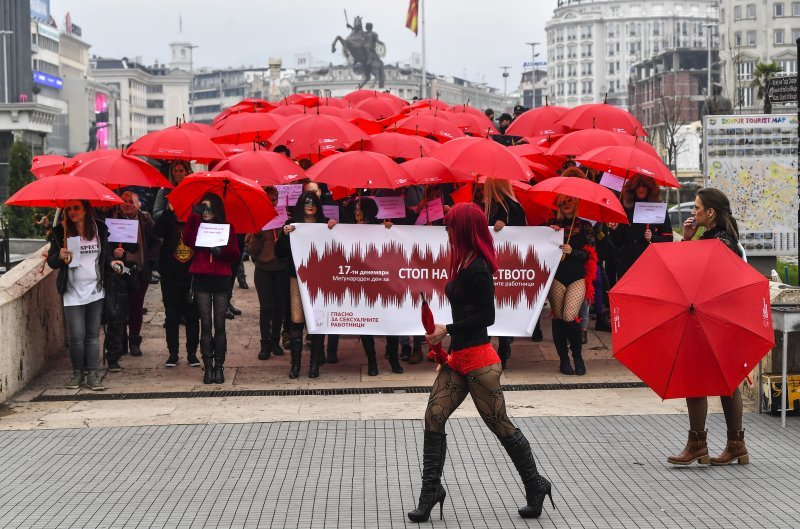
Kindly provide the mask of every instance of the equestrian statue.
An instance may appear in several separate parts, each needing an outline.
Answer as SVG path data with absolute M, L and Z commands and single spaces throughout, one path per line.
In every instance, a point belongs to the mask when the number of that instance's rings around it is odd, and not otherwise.
M 337 43 L 341 43 L 345 57 L 355 73 L 362 73 L 364 77 L 358 88 L 362 88 L 375 77 L 379 88 L 383 88 L 385 81 L 384 63 L 381 59 L 385 54 L 385 44 L 379 40 L 378 35 L 372 29 L 372 23 L 366 23 L 366 30 L 362 25 L 362 17 L 356 16 L 352 25 L 348 22 L 345 11 L 347 26 L 351 31 L 347 38 L 337 36 L 333 42 L 332 47 L 333 54 L 337 51 Z

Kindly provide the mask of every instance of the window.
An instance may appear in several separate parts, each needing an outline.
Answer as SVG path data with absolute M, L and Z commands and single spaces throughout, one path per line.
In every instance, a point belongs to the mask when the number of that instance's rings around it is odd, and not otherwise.
M 734 20 L 740 20 L 742 17 L 742 11 L 741 6 L 738 5 L 734 7 Z
M 577 28 L 574 26 L 572 26 L 567 28 L 567 40 L 576 40 L 577 36 Z
M 591 39 L 592 37 L 592 26 L 590 25 L 583 25 L 581 29 L 581 38 L 584 39 Z
M 577 75 L 577 65 L 573 63 L 569 64 L 568 65 L 568 77 L 576 77 Z
M 782 29 L 776 29 L 773 33 L 774 37 L 773 41 L 775 45 L 780 45 L 784 44 L 784 30 Z
M 753 106 L 753 93 L 752 88 L 748 87 L 737 88 L 737 103 L 741 106 L 747 108 Z
M 577 48 L 575 45 L 571 45 L 568 49 L 567 58 L 569 59 L 573 59 L 577 58 Z
M 755 64 L 755 61 L 746 61 L 738 64 L 737 68 L 738 80 L 745 81 L 752 80 L 752 76 Z
M 800 29 L 794 28 L 792 30 L 792 41 L 795 42 L 799 37 L 800 39 Z
M 792 16 L 800 16 L 800 2 L 792 2 Z
M 746 8 L 747 12 L 747 18 L 750 19 L 755 19 L 756 17 L 756 5 L 754 4 L 748 4 Z
M 556 72 L 556 76 L 557 78 L 561 78 L 564 77 L 564 68 L 563 64 L 561 64 L 557 66 Z
M 581 74 L 584 76 L 591 76 L 592 74 L 592 70 L 593 64 L 591 63 L 583 63 L 582 66 L 581 70 Z
M 777 76 L 795 76 L 797 73 L 797 63 L 796 59 L 790 59 L 786 60 L 781 60 L 777 63 L 781 66 L 782 70 Z
M 558 84 L 558 94 L 559 96 L 563 96 L 564 94 L 564 84 L 563 82 Z
M 147 124 L 152 124 L 163 125 L 164 123 L 164 117 L 162 116 L 148 116 L 147 119 Z
M 146 89 L 146 93 L 151 94 L 159 93 L 163 93 L 163 85 L 148 85 Z
M 784 7 L 783 3 L 775 3 L 774 6 L 774 17 L 783 17 L 784 15 Z
M 163 109 L 164 107 L 164 101 L 162 100 L 148 100 L 147 103 L 147 108 L 152 109 Z
M 742 41 L 742 33 L 740 32 L 735 32 L 734 35 L 734 45 L 738 47 L 738 46 L 742 46 L 743 42 Z
M 568 95 L 577 95 L 577 82 L 575 81 L 570 81 L 568 84 Z
M 582 94 L 591 94 L 592 92 L 593 82 L 591 81 L 583 81 L 582 84 Z
M 608 74 L 611 75 L 615 75 L 616 72 L 615 67 L 615 63 L 609 63 L 608 66 Z
M 584 44 L 582 45 L 581 46 L 581 57 L 592 57 L 592 44 Z
M 755 46 L 757 42 L 757 32 L 755 31 L 748 31 L 747 34 L 747 44 L 750 46 Z

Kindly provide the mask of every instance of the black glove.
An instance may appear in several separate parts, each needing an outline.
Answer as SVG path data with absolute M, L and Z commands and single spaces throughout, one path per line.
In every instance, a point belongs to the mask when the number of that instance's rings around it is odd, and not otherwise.
M 223 248 L 222 246 L 216 246 L 218 247 L 213 247 L 210 249 L 210 253 L 214 256 L 218 258 L 221 253 Z

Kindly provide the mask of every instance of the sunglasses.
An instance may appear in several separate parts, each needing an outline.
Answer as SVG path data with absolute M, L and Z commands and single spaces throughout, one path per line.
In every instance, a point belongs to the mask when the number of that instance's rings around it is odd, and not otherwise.
M 313 199 L 306 199 L 304 202 L 304 206 L 305 208 L 316 207 L 316 205 Z

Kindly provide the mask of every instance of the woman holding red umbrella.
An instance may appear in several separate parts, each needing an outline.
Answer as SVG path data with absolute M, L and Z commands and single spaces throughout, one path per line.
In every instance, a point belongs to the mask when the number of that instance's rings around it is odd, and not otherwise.
M 207 193 L 194 208 L 187 221 L 184 231 L 183 240 L 195 252 L 189 270 L 192 275 L 192 290 L 195 294 L 201 327 L 200 348 L 204 366 L 204 384 L 224 383 L 224 364 L 227 350 L 226 325 L 226 314 L 230 300 L 231 288 L 232 266 L 238 262 L 240 254 L 234 228 L 230 228 L 226 245 L 209 248 L 195 245 L 201 223 L 226 224 L 226 213 L 222 198 L 214 193 Z
M 526 492 L 526 505 L 518 510 L 523 518 L 540 517 L 545 496 L 551 497 L 551 483 L 538 473 L 529 443 L 523 434 L 509 420 L 500 383 L 501 368 L 500 359 L 490 343 L 487 328 L 495 322 L 495 307 L 493 274 L 498 270 L 493 243 L 484 212 L 475 204 L 459 203 L 446 216 L 451 258 L 448 282 L 445 291 L 451 306 L 453 323 L 448 325 L 435 324 L 433 332 L 425 336 L 434 347 L 449 334 L 451 338 L 451 354 L 446 365 L 442 365 L 432 388 L 425 416 L 422 486 L 417 509 L 408 513 L 409 520 L 417 523 L 427 521 L 434 506 L 439 503 L 441 516 L 446 493 L 441 481 L 446 451 L 446 436 L 444 432 L 447 420 L 467 396 L 471 395 L 482 418 L 503 445 L 521 476 Z
M 561 195 L 557 198 L 558 210 L 557 216 L 548 223 L 556 231 L 564 230 L 564 243 L 560 246 L 563 256 L 555 275 L 548 297 L 553 318 L 552 323 L 553 339 L 560 361 L 559 371 L 566 375 L 584 375 L 586 370 L 582 355 L 582 332 L 579 317 L 580 309 L 586 297 L 587 288 L 586 279 L 586 264 L 591 255 L 589 249 L 594 247 L 595 241 L 593 227 L 588 221 L 577 218 L 578 200 L 570 196 Z M 570 362 L 569 354 L 571 349 L 574 363 L 574 370 Z
M 106 273 L 110 267 L 122 272 L 122 263 L 111 256 L 107 249 L 108 228 L 103 222 L 95 218 L 94 211 L 87 200 L 73 200 L 66 203 L 64 224 L 54 227 L 50 240 L 47 262 L 50 267 L 58 270 L 57 289 L 62 296 L 69 337 L 69 348 L 73 371 L 71 378 L 65 387 L 69 389 L 78 389 L 82 384 L 84 370 L 89 370 L 85 385 L 94 391 L 105 390 L 98 375 L 99 363 L 99 334 L 103 312 L 105 290 L 103 286 Z M 67 247 L 66 240 L 73 237 L 78 237 L 80 254 L 76 257 Z M 77 261 L 77 266 L 70 266 L 73 260 Z
M 709 457 L 707 445 L 707 432 L 705 425 L 708 408 L 708 397 L 692 397 L 686 399 L 690 425 L 687 443 L 684 449 L 680 454 L 668 457 L 668 463 L 679 465 L 688 465 L 696 461 L 702 464 L 725 465 L 737 460 L 739 464 L 749 464 L 749 456 L 745 444 L 742 423 L 743 407 L 741 394 L 738 388 L 731 396 L 720 396 L 727 428 L 727 446 L 719 457 Z M 692 212 L 693 216 L 686 219 L 683 226 L 685 242 L 691 240 L 701 226 L 706 229 L 699 239 L 718 239 L 741 258 L 743 254 L 738 242 L 739 235 L 737 222 L 732 215 L 729 199 L 719 189 L 705 188 L 698 191 Z

